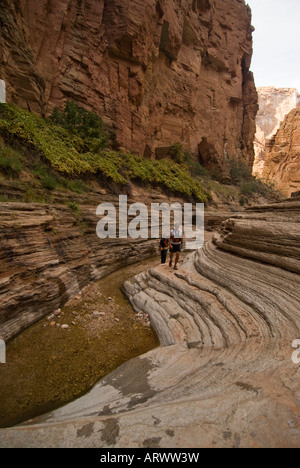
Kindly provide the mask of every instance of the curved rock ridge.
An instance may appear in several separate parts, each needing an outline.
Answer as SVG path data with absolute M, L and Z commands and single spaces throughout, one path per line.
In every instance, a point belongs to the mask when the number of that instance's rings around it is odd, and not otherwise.
M 188 259 L 184 264 L 182 272 L 171 275 L 163 267 L 149 271 L 135 278 L 134 283 L 125 284 L 127 293 L 136 309 L 147 311 L 163 345 L 182 344 L 189 348 L 197 346 L 222 347 L 230 346 L 260 336 L 261 340 L 286 336 L 297 335 L 300 323 L 299 310 L 299 295 L 296 291 L 300 284 L 299 276 L 294 273 L 300 273 L 300 202 L 284 205 L 293 210 L 294 219 L 290 220 L 289 211 L 272 212 L 267 215 L 254 214 L 239 215 L 224 222 L 221 233 L 215 234 L 213 242 L 208 244 Z
M 189 255 L 175 272 L 167 266 L 158 266 L 128 281 L 124 287 L 135 309 L 148 313 L 161 341 L 160 347 L 138 358 L 128 362 L 98 383 L 87 395 L 60 409 L 21 426 L 0 431 L 0 446 L 27 446 L 128 447 L 300 447 L 300 392 L 299 388 L 300 366 L 292 361 L 292 342 L 300 337 L 299 291 L 300 277 L 296 272 L 299 266 L 299 236 L 300 204 L 296 201 L 279 205 L 270 205 L 266 210 L 239 214 L 224 222 L 221 231 L 202 249 Z
M 267 205 L 264 212 L 256 214 L 254 218 L 249 209 L 249 214 L 227 220 L 223 224 L 223 228 L 221 233 L 215 235 L 214 241 L 217 246 L 226 251 L 232 252 L 244 257 L 254 259 L 296 273 L 300 273 L 300 231 L 299 227 L 300 203 L 295 201 L 274 205 Z M 269 212 L 266 217 L 267 209 Z

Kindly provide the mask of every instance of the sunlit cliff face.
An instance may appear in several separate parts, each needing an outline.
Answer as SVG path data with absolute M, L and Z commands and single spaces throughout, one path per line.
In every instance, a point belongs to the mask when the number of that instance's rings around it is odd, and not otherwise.
M 254 175 L 261 177 L 264 171 L 266 146 L 267 142 L 275 135 L 279 128 L 285 117 L 291 110 L 300 106 L 300 96 L 298 90 L 291 88 L 262 87 L 257 89 L 259 100 L 259 109 L 256 120 L 257 125 L 254 145 L 255 149 L 255 160 L 253 170 Z
M 253 143 L 257 105 L 257 96 L 252 75 L 249 71 L 252 54 L 251 10 L 240 0 L 193 1 L 156 0 L 136 1 L 112 0 L 108 2 L 92 0 L 84 2 L 64 0 L 46 1 L 24 0 L 17 5 L 5 1 L 1 7 L 0 16 L 2 40 L 0 44 L 0 67 L 7 85 L 7 96 L 9 100 L 40 114 L 49 114 L 54 106 L 62 107 L 65 100 L 73 100 L 97 112 L 106 122 L 114 127 L 118 145 L 123 148 L 153 158 L 164 153 L 174 142 L 179 142 L 207 167 L 225 174 L 227 158 L 242 158 L 251 166 L 254 158 Z M 206 148 L 199 147 L 204 140 Z

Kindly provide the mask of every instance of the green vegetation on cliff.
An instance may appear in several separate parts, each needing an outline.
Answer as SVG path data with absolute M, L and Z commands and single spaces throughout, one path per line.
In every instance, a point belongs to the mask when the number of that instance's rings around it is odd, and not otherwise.
M 80 178 L 95 175 L 99 175 L 123 188 L 131 181 L 135 181 L 162 187 L 174 193 L 203 202 L 207 201 L 209 197 L 198 180 L 193 178 L 187 166 L 165 160 L 147 160 L 139 156 L 111 150 L 107 148 L 109 137 L 109 132 L 96 114 L 83 110 L 73 103 L 67 103 L 63 113 L 55 109 L 50 119 L 45 119 L 14 105 L 0 104 L 0 136 L 4 139 L 5 143 L 14 147 L 23 148 L 27 155 L 24 159 L 24 165 L 28 159 L 28 155 L 38 155 L 41 161 L 42 168 L 38 165 L 31 170 L 45 189 L 52 190 L 58 185 L 64 185 L 71 190 L 77 186 L 80 191 Z M 21 172 L 23 163 L 20 156 L 10 157 L 0 154 L 0 168 L 8 172 Z

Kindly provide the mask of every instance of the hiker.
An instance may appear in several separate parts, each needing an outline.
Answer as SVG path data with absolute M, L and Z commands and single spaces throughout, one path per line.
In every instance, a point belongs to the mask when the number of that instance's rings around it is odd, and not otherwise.
M 170 245 L 169 240 L 168 238 L 162 238 L 160 241 L 161 259 L 161 264 L 165 264 L 166 263 L 167 255 L 168 250 Z
M 183 234 L 182 230 L 179 229 L 179 224 L 176 224 L 174 230 L 173 228 L 170 234 L 170 259 L 169 266 L 172 267 L 173 263 L 173 259 L 174 253 L 176 254 L 175 259 L 175 265 L 173 269 L 178 270 L 177 266 L 179 261 L 182 244 L 182 240 Z

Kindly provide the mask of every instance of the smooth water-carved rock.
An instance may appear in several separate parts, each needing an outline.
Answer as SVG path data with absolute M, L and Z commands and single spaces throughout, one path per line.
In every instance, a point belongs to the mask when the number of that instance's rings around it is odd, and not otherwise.
M 161 340 L 161 347 L 125 364 L 97 384 L 87 395 L 60 409 L 21 426 L 0 431 L 0 447 L 152 447 L 209 447 L 300 447 L 300 398 L 299 385 L 300 367 L 291 360 L 294 352 L 292 345 L 300 335 L 300 314 L 299 239 L 300 201 L 286 203 L 266 206 L 233 217 L 225 222 L 219 234 L 201 250 L 189 255 L 176 273 L 167 266 L 160 266 L 146 272 L 127 282 L 124 288 L 135 309 L 147 313 Z

